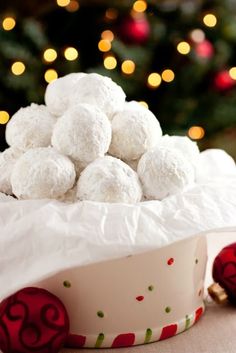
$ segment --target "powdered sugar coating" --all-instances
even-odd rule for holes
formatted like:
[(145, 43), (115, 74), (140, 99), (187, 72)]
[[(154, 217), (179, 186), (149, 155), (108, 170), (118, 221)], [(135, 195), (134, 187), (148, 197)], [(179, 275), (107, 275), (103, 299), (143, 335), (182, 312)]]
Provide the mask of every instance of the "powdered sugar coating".
[(131, 167), (135, 172), (137, 172), (138, 162), (139, 164), (139, 159), (135, 160), (127, 161), (124, 162)]
[(159, 122), (151, 111), (136, 102), (125, 103), (124, 109), (122, 111), (115, 114), (112, 121), (112, 140), (109, 152), (112, 155), (123, 160), (128, 161), (139, 159), (145, 152), (153, 148), (157, 145), (159, 140), (162, 135), (162, 131)]
[(175, 136), (164, 135), (160, 140), (158, 145), (161, 146), (166, 147), (173, 148), (181, 152), (188, 161), (195, 167), (196, 167), (199, 161), (199, 157), (200, 153), (197, 143), (193, 141), (189, 138), (186, 136)]
[(73, 92), (74, 87), (79, 80), (87, 74), (80, 72), (78, 73), (72, 73), (59, 78), (49, 83), (46, 89), (45, 96), (45, 103), (51, 113), (57, 116), (63, 115), (65, 111), (69, 108), (69, 101), (71, 96)]
[(13, 193), (20, 199), (33, 199), (56, 198), (66, 193), (70, 189), (72, 188), (75, 181), (75, 171), (73, 163), (67, 157), (60, 154), (55, 149), (48, 147), (50, 148), (37, 148), (29, 150), (18, 159), (13, 169), (11, 177), (11, 181)]
[(151, 151), (146, 152), (141, 158), (138, 165), (138, 174), (143, 185), (144, 196), (148, 199), (156, 199), (161, 200), (170, 195), (183, 191), (187, 187), (193, 184), (195, 176), (194, 173), (194, 169), (189, 161), (178, 151), (174, 149), (162, 147), (158, 147)]
[(79, 177), (81, 173), (89, 163), (83, 162), (77, 160), (77, 161), (73, 159), (70, 160), (73, 162), (75, 169), (77, 178)]
[(102, 76), (94, 73), (90, 73), (80, 79), (75, 86), (73, 92), (71, 96), (70, 101), (71, 107), (79, 103), (87, 103), (95, 106), (100, 108), (108, 117), (111, 120), (116, 112), (122, 110), (125, 100), (126, 95), (120, 86), (119, 86), (113, 81), (108, 77)]
[(54, 129), (52, 137), (52, 144), (59, 152), (72, 158), (75, 160), (85, 163), (89, 163), (99, 157), (102, 157), (108, 151), (111, 140), (111, 125), (105, 114), (100, 110), (92, 105), (84, 104), (78, 104), (78, 105), (68, 110), (57, 122)]
[(18, 147), (19, 149), (26, 150), (31, 148), (42, 147), (46, 147), (50, 145), (52, 132), (54, 125), (56, 121), (55, 117), (50, 114), (46, 106), (32, 103), (30, 106), (21, 109), (16, 112), (8, 123), (6, 129), (6, 140), (9, 145)]
[(236, 165), (234, 159), (227, 153), (223, 150), (219, 149), (208, 149), (200, 153), (199, 162), (196, 169), (196, 176), (197, 182), (204, 182), (208, 180), (221, 177), (223, 178), (231, 176), (236, 176)]
[(3, 152), (0, 155), (0, 192), (10, 195), (12, 194), (12, 190), (10, 178), (12, 173), (13, 168), (16, 162), (23, 153), (23, 151), (13, 146), (13, 147), (8, 148)]
[(57, 200), (65, 203), (73, 203), (77, 201), (78, 201), (77, 194), (77, 186), (74, 186), (73, 188), (69, 190), (63, 195), (57, 198)]
[(120, 160), (110, 156), (106, 156), (96, 160), (87, 166), (81, 174), (77, 186), (77, 197), (81, 200), (88, 200), (100, 202), (109, 202), (116, 203), (114, 202), (134, 203), (139, 202), (142, 197), (142, 191), (138, 176), (130, 167)]

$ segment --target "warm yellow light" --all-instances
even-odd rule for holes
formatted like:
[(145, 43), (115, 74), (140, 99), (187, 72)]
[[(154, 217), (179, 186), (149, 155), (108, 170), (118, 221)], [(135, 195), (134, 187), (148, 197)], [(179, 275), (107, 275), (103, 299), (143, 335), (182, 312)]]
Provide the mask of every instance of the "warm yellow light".
[(13, 63), (11, 67), (11, 70), (13, 74), (18, 76), (19, 75), (23, 74), (25, 70), (25, 66), (23, 62), (18, 61), (18, 62)]
[(184, 41), (181, 42), (177, 45), (177, 49), (179, 53), (183, 55), (187, 55), (190, 52), (191, 48), (189, 44), (190, 43), (188, 43)]
[(194, 42), (199, 43), (203, 41), (204, 41), (205, 37), (205, 33), (200, 29), (196, 29), (192, 31), (190, 35), (191, 38)]
[(163, 71), (161, 76), (162, 76), (163, 81), (168, 82), (168, 83), (173, 81), (175, 77), (175, 75), (173, 71), (169, 69), (167, 69)]
[(115, 57), (113, 56), (107, 56), (104, 60), (104, 67), (109, 70), (111, 70), (115, 69), (117, 65), (117, 61)]
[(100, 51), (104, 52), (108, 52), (111, 48), (111, 42), (109, 40), (105, 39), (101, 39), (98, 44), (98, 47)]
[(57, 5), (61, 7), (65, 7), (69, 5), (70, 4), (70, 0), (57, 0)]
[(217, 19), (215, 15), (213, 14), (206, 14), (203, 19), (204, 24), (208, 27), (215, 27), (217, 23)]
[(57, 57), (57, 53), (55, 49), (49, 48), (45, 50), (43, 56), (45, 61), (50, 62), (51, 62), (55, 61)]
[(137, 12), (145, 12), (147, 8), (147, 4), (146, 1), (142, 0), (138, 0), (134, 2), (133, 6), (133, 10)]
[(151, 73), (148, 77), (148, 85), (153, 88), (157, 88), (161, 83), (162, 79), (160, 75), (159, 74), (154, 72), (155, 73)]
[(114, 8), (109, 8), (106, 10), (105, 17), (109, 20), (115, 20), (118, 16), (118, 11)]
[(79, 5), (78, 1), (74, 0), (70, 0), (69, 4), (66, 6), (66, 10), (69, 12), (77, 12), (75, 11), (79, 10), (80, 5)]
[(9, 31), (13, 29), (15, 27), (16, 23), (15, 19), (11, 17), (7, 17), (3, 20), (2, 25), (3, 29), (7, 31)]
[(135, 66), (136, 66), (134, 62), (131, 60), (126, 60), (122, 63), (121, 68), (122, 72), (128, 75), (129, 75), (133, 74), (135, 70)]
[(234, 80), (236, 80), (236, 67), (232, 67), (229, 71), (229, 73), (230, 77)]
[(200, 126), (193, 126), (189, 128), (188, 133), (189, 137), (194, 140), (198, 140), (203, 138), (205, 134), (205, 130)]
[(148, 109), (149, 107), (147, 103), (148, 102), (143, 101), (139, 101), (139, 104), (143, 106)]
[(65, 58), (69, 61), (73, 61), (77, 59), (78, 57), (78, 51), (73, 47), (67, 47), (69, 48), (65, 49), (64, 54)]
[(56, 70), (52, 69), (48, 69), (45, 73), (44, 77), (46, 82), (50, 83), (51, 82), (57, 79), (58, 78), (58, 74), (57, 74)]
[(0, 124), (6, 124), (9, 120), (10, 117), (8, 112), (4, 111), (0, 111)]
[(102, 39), (110, 41), (110, 42), (114, 40), (114, 33), (110, 30), (106, 30), (101, 33), (101, 37)]

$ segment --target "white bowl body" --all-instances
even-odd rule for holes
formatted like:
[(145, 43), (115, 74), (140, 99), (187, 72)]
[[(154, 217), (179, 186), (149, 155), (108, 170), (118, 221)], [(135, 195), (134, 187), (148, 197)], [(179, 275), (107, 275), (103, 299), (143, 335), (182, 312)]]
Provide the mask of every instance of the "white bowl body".
[(58, 296), (66, 306), (70, 319), (70, 330), (71, 334), (66, 345), (71, 348), (88, 347), (93, 347), (97, 348), (130, 346), (152, 342), (167, 338), (184, 331), (193, 325), (199, 318), (204, 310), (203, 296), (204, 292), (203, 288), (207, 257), (206, 237), (201, 235), (182, 240), (161, 248), (141, 254), (72, 269), (64, 271), (48, 279), (34, 285), (48, 290)]

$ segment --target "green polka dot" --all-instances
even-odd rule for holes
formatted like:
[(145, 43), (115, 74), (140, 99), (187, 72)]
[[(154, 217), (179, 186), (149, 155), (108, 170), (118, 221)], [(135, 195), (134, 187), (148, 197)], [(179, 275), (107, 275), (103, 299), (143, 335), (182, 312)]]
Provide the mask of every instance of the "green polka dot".
[(95, 348), (100, 348), (104, 340), (105, 336), (103, 333), (100, 333), (97, 338), (95, 345)]
[(63, 283), (63, 286), (66, 288), (70, 288), (71, 287), (71, 283), (67, 280), (66, 279)]
[(198, 259), (197, 260), (196, 258), (195, 263), (198, 264)]
[(148, 288), (149, 291), (153, 291), (154, 290), (154, 286), (152, 285), (151, 284)]
[(98, 310), (97, 315), (99, 318), (103, 318), (104, 316), (104, 315), (103, 311), (99, 311)]
[(166, 314), (167, 313), (170, 313), (171, 311), (171, 307), (167, 306), (165, 309)]

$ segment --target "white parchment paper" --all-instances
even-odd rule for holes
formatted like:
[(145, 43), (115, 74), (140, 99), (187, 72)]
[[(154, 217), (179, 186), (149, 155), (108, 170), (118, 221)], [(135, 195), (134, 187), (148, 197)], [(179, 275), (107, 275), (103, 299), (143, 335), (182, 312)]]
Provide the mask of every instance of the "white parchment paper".
[(134, 205), (122, 204), (112, 204), (89, 202), (78, 202), (74, 204), (64, 204), (54, 200), (20, 201), (13, 201), (6, 198), (1, 199), (0, 208), (0, 298), (3, 298), (21, 288), (60, 271), (60, 270), (125, 256), (156, 248), (198, 233), (236, 226), (236, 177), (229, 177), (222, 179), (216, 178), (205, 184), (196, 185), (184, 193), (169, 197), (162, 201), (149, 201)]

